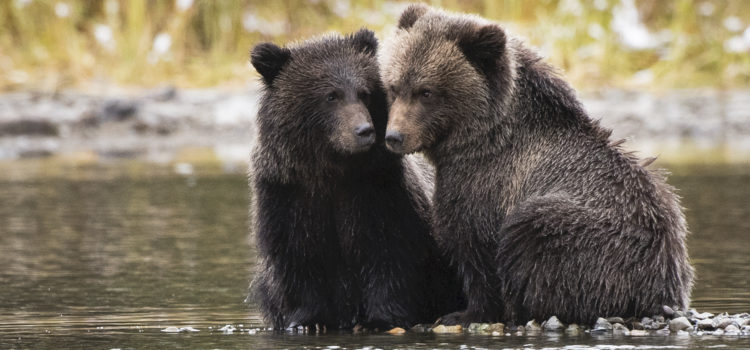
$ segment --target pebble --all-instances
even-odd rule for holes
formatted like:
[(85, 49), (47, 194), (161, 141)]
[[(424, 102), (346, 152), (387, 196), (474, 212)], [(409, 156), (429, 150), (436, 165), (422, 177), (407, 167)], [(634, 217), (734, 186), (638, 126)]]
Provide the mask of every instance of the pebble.
[(697, 325), (698, 329), (703, 330), (713, 330), (717, 328), (717, 326), (714, 320), (712, 319), (700, 319), (697, 323)]
[(728, 335), (739, 335), (740, 333), (740, 328), (733, 324), (728, 326), (724, 329), (725, 334)]
[(692, 326), (690, 322), (687, 318), (683, 317), (679, 317), (674, 319), (669, 322), (669, 330), (675, 332), (681, 330), (689, 329)]
[(750, 325), (746, 325), (742, 326), (742, 332), (746, 334), (750, 335)]
[(491, 334), (493, 335), (491, 336), (500, 336), (501, 334), (501, 332), (495, 331), (494, 330)]
[(490, 325), (487, 323), (471, 323), (468, 328), (467, 331), (470, 333), (487, 333)]
[(698, 313), (693, 316), (693, 317), (697, 319), (702, 320), (714, 317), (714, 314), (706, 312), (702, 312), (704, 313)]
[(718, 329), (711, 333), (711, 334), (715, 336), (720, 336), (724, 334), (724, 331), (722, 329)]
[(630, 331), (627, 327), (620, 323), (615, 323), (613, 326), (613, 333), (618, 334), (626, 335), (630, 335)]
[(690, 334), (689, 332), (682, 330), (678, 331), (677, 330), (677, 335), (680, 336), (689, 336)]
[(605, 319), (603, 318), (598, 318), (595, 323), (592, 331), (597, 332), (611, 331), (613, 328), (612, 324)]
[(666, 305), (663, 306), (663, 311), (664, 315), (668, 317), (672, 317), (675, 313), (675, 311), (670, 307)]
[(614, 324), (615, 323), (620, 323), (624, 324), (625, 323), (623, 319), (620, 317), (610, 317), (606, 318), (607, 321)]
[(444, 333), (460, 333), (464, 330), (463, 329), (461, 325), (447, 326), (443, 325), (439, 325), (433, 328), (432, 327), (432, 332), (441, 334)]
[(556, 316), (551, 316), (547, 321), (543, 322), (542, 327), (545, 331), (560, 331), (564, 329), (564, 326)]
[(730, 325), (734, 324), (734, 320), (732, 318), (724, 317), (726, 318), (721, 318), (717, 321), (716, 326), (719, 328), (725, 328), (729, 326)]
[(397, 327), (396, 327), (387, 331), (386, 333), (391, 334), (403, 334), (406, 332), (403, 328)]
[(535, 321), (537, 320), (530, 320), (525, 326), (525, 331), (528, 332), (536, 332), (541, 330), (541, 326)]
[(571, 324), (565, 329), (565, 333), (571, 335), (578, 335), (580, 332), (580, 328), (577, 324), (573, 323), (575, 324)]
[(668, 328), (664, 328), (656, 331), (653, 333), (660, 335), (669, 335), (670, 333), (670, 329)]
[(470, 333), (490, 334), (494, 332), (503, 333), (505, 327), (503, 323), (492, 323), (494, 324), (487, 323), (471, 323), (467, 330)]
[(630, 335), (633, 336), (645, 336), (649, 335), (649, 332), (645, 330), (644, 330), (635, 329), (630, 331)]
[(503, 333), (505, 329), (505, 325), (502, 323), (493, 323), (492, 325), (491, 323), (487, 331), (489, 332), (496, 333)]

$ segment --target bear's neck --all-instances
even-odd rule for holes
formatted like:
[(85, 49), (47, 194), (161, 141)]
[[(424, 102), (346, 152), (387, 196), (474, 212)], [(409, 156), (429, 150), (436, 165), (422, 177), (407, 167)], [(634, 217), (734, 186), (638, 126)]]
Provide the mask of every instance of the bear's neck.
[(382, 144), (378, 144), (366, 152), (351, 155), (343, 154), (326, 147), (296, 147), (293, 143), (277, 145), (273, 147), (264, 145), (272, 143), (261, 140), (254, 151), (251, 171), (255, 177), (263, 178), (282, 183), (299, 185), (316, 193), (326, 193), (331, 194), (349, 183), (380, 177), (382, 172), (399, 170), (401, 166), (401, 156), (388, 152)]
[[(500, 96), (494, 99), (495, 103), (485, 117), (492, 121), (486, 128), (465, 128), (459, 133), (453, 133), (424, 153), (435, 167), (438, 184), (443, 183), (452, 183), (462, 178), (467, 182), (478, 181), (483, 182), (489, 180), (480, 178), (492, 174), (497, 177), (495, 184), (498, 191), (509, 198), (513, 197), (512, 188), (505, 179), (519, 169), (530, 168), (538, 159), (529, 159), (523, 156), (529, 148), (535, 148), (541, 142), (559, 143), (561, 134), (567, 137), (585, 137), (601, 133), (598, 127), (589, 118), (569, 85), (557, 76), (553, 68), (542, 62), (536, 54), (521, 47), (515, 51), (514, 61), (515, 66), (513, 88), (507, 98)], [(550, 147), (565, 147), (561, 143)]]

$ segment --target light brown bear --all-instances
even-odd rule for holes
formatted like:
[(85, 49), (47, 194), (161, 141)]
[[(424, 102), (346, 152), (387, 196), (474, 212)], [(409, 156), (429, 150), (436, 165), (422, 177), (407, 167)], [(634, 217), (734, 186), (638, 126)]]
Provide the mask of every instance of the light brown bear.
[(396, 32), (380, 55), (381, 76), (388, 94), (390, 110), (386, 136), (387, 148), (398, 153), (423, 152), (436, 168), (436, 186), (434, 194), (433, 225), (441, 247), (447, 252), (459, 274), (468, 300), (468, 309), (442, 317), (443, 324), (478, 322), (542, 320), (555, 315), (564, 322), (590, 323), (600, 316), (650, 316), (661, 312), (663, 305), (687, 308), (694, 274), (686, 250), (686, 224), (676, 195), (660, 173), (646, 170), (637, 159), (609, 139), (610, 132), (588, 116), (572, 90), (540, 57), (497, 25), (474, 16), (453, 14), (421, 5), (412, 5), (403, 12)]

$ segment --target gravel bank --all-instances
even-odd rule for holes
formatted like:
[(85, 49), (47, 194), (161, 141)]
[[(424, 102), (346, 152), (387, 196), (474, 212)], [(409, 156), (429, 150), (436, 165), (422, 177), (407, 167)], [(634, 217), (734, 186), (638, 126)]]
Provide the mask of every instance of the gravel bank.
[(582, 333), (599, 334), (610, 334), (626, 336), (652, 336), (656, 335), (699, 336), (750, 337), (750, 314), (746, 313), (730, 315), (726, 313), (716, 315), (709, 313), (700, 313), (694, 309), (687, 311), (680, 311), (664, 305), (662, 314), (649, 317), (635, 318), (610, 317), (597, 319), (595, 323), (590, 325), (563, 324), (555, 315), (539, 324), (535, 319), (523, 325), (514, 326), (501, 323), (471, 323), (467, 329), (460, 326), (443, 326), (417, 325), (410, 331), (421, 333), (429, 332), (436, 333), (465, 333), (482, 334), (495, 336), (528, 335), (547, 333), (557, 333), (575, 336)]
[[(0, 94), (0, 160), (57, 156), (99, 160), (130, 158), (168, 164), (196, 150), (209, 150), (208, 155), (222, 162), (244, 163), (252, 146), (259, 92), (259, 87), (252, 86), (240, 91), (227, 91), (219, 89), (179, 90), (169, 87), (151, 90), (90, 93), (67, 91), (54, 94), (23, 92)], [(639, 152), (643, 157), (657, 155), (668, 161), (750, 161), (750, 91), (684, 90), (657, 94), (619, 90), (606, 90), (598, 93), (583, 94), (582, 99), (592, 117), (600, 119), (603, 125), (614, 130), (613, 137), (629, 139), (624, 147)]]

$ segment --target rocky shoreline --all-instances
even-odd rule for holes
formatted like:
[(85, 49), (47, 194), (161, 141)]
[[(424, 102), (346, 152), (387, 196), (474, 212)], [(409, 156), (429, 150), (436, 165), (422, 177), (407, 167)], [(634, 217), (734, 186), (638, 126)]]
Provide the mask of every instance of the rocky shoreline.
[[(571, 336), (576, 336), (583, 333), (631, 336), (673, 335), (682, 336), (750, 336), (750, 313), (744, 313), (731, 315), (724, 313), (716, 315), (708, 312), (699, 313), (694, 309), (687, 311), (679, 311), (665, 305), (663, 314), (640, 318), (624, 318), (618, 317), (598, 318), (593, 325), (564, 324), (557, 317), (553, 316), (539, 324), (536, 320), (529, 321), (524, 325), (512, 326), (501, 323), (471, 323), (467, 329), (461, 326), (427, 325), (417, 325), (411, 328), (410, 332), (423, 333), (461, 333), (482, 334), (496, 336), (510, 336), (537, 335), (545, 333), (559, 333)], [(386, 333), (397, 334), (407, 332), (399, 328), (394, 328)]]
[[(67, 91), (51, 93), (19, 92), (0, 94), (0, 161), (54, 156), (101, 161), (113, 159), (135, 159), (159, 163), (177, 162), (185, 153), (207, 150), (208, 158), (222, 162), (244, 163), (252, 146), (260, 87), (249, 86), (239, 90), (208, 89), (200, 90), (180, 90), (170, 87), (148, 90), (129, 90), (110, 88), (94, 93)], [(750, 90), (680, 90), (659, 94), (619, 90), (604, 90), (599, 92), (582, 94), (582, 101), (593, 118), (600, 119), (602, 124), (614, 130), (613, 138), (626, 138), (625, 149), (637, 151), (644, 157), (656, 155), (667, 161), (695, 160), (704, 161), (750, 161)]]

